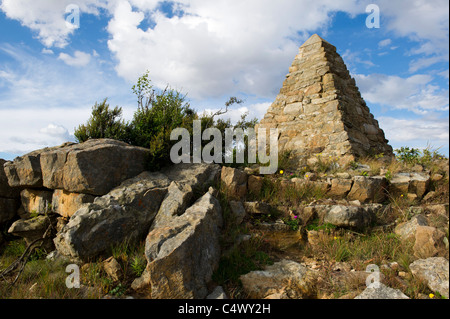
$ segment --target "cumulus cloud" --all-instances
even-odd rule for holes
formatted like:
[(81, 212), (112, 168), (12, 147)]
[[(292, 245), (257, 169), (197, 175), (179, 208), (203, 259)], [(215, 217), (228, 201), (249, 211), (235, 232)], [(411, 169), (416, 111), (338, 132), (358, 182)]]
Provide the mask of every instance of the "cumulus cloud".
[(384, 40), (383, 40), (378, 43), (379, 47), (385, 47), (391, 44), (392, 42), (392, 40), (390, 39), (386, 39)]
[[(27, 107), (22, 109), (0, 109), (0, 118), (9, 120), (1, 122), (0, 129), (0, 152), (17, 154), (21, 154), (45, 147), (59, 145), (68, 141), (74, 141), (73, 132), (71, 133), (66, 127), (73, 128), (84, 122), (89, 115), (90, 107), (82, 108), (78, 107), (74, 108), (68, 108), (63, 111), (58, 108), (52, 108), (45, 110)], [(42, 123), (51, 123), (46, 126), (42, 128)], [(15, 132), (12, 136), (10, 132)], [(62, 124), (54, 124), (56, 123), (64, 123)]]
[(69, 136), (69, 132), (68, 131), (64, 126), (52, 123), (47, 126), (39, 130), (40, 133), (43, 133), (53, 137), (63, 137), (67, 138)]
[(80, 67), (85, 66), (89, 63), (91, 59), (91, 55), (90, 54), (79, 51), (75, 51), (73, 56), (71, 56), (65, 53), (60, 53), (59, 57), (57, 58), (65, 62), (67, 65)]
[[(65, 19), (67, 6), (74, 3), (73, 0), (42, 0), (38, 1), (32, 0), (3, 0), (0, 5), (0, 9), (5, 13), (8, 18), (18, 20), (24, 26), (29, 28), (37, 33), (37, 37), (45, 46), (50, 47), (54, 46), (59, 47), (65, 47), (68, 43), (68, 37), (76, 31), (72, 28), (68, 28)], [(75, 2), (79, 8), (81, 13), (92, 14), (99, 15), (99, 8), (106, 8), (111, 1), (105, 0), (80, 0)]]
[(394, 109), (402, 109), (412, 111), (419, 114), (423, 114), (432, 111), (448, 111), (449, 108), (448, 91), (432, 84), (433, 77), (429, 75), (415, 75), (405, 78), (397, 76), (392, 76), (381, 74), (373, 74), (369, 75), (355, 74), (355, 78), (362, 95), (367, 102), (379, 104)]
[(50, 49), (43, 48), (41, 52), (44, 54), (53, 55), (54, 53), (54, 51)]
[[(180, 14), (169, 16), (158, 10), (149, 11), (138, 2), (120, 1), (116, 7), (107, 29), (111, 36), (108, 45), (118, 61), (116, 69), (119, 75), (130, 80), (135, 80), (144, 70), (148, 69), (155, 83), (161, 87), (169, 83), (187, 92), (191, 97), (202, 97), (219, 96), (228, 92), (238, 90), (262, 96), (273, 96), (276, 89), (273, 83), (279, 83), (288, 68), (302, 41), (306, 39), (308, 31), (324, 27), (329, 23), (331, 13), (338, 10), (356, 12), (356, 8), (353, 1), (333, 1), (325, 0), (312, 2), (303, 0), (274, 2), (267, 0), (251, 0), (231, 3), (225, 0), (211, 1), (190, 0), (178, 5), (177, 9)], [(152, 20), (154, 27), (145, 29), (140, 28), (141, 23)]]
[(38, 54), (34, 56), (26, 50), (10, 45), (4, 45), (0, 47), (0, 52), (4, 53), (13, 58), (14, 62), (6, 62), (0, 66), (0, 152), (18, 155), (48, 146), (54, 146), (73, 139), (73, 131), (75, 127), (86, 122), (91, 113), (91, 109), (96, 101), (101, 101), (107, 96), (111, 105), (119, 105), (123, 107), (129, 121), (135, 108), (135, 100), (131, 93), (130, 87), (114, 77), (105, 72), (105, 76), (109, 76), (110, 81), (104, 81), (104, 77), (98, 76), (99, 69), (97, 63), (91, 63), (90, 68), (73, 68)]
[(383, 129), (389, 142), (395, 149), (406, 145), (410, 145), (410, 147), (423, 148), (430, 146), (436, 149), (441, 147), (441, 151), (446, 151), (448, 154), (449, 140), (449, 118), (440, 118), (436, 116), (422, 117), (414, 119), (403, 119), (386, 116), (383, 116), (378, 118), (380, 125)]

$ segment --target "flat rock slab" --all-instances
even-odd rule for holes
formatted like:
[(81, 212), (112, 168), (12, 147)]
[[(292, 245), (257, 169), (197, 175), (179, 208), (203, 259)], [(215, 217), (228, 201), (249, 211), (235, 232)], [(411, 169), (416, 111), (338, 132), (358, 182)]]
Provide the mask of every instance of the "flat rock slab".
[(423, 280), (433, 292), (437, 292), (449, 299), (449, 261), (442, 257), (433, 257), (426, 259), (421, 259), (416, 261), (410, 265), (410, 269), (413, 275), (421, 280)]
[(107, 194), (110, 190), (117, 186), (122, 182), (139, 174), (145, 170), (145, 163), (146, 157), (149, 151), (144, 148), (132, 146), (123, 142), (109, 139), (97, 139), (95, 140), (89, 140), (81, 144), (75, 144), (46, 151), (40, 154), (40, 166), (42, 173), (42, 182), (44, 187), (51, 189), (63, 189), (69, 192), (76, 193), (82, 193), (100, 196)]
[(85, 204), (71, 217), (69, 221), (57, 235), (54, 240), (57, 250), (63, 255), (87, 260), (108, 251), (113, 245), (121, 243), (127, 240), (131, 242), (144, 238), (150, 226), (158, 211), (159, 207), (167, 192), (170, 181), (164, 174), (145, 172), (134, 178), (126, 181), (106, 195), (95, 199), (93, 203)]
[(8, 181), (8, 184), (12, 187), (20, 187), (25, 188), (42, 187), (43, 185), (42, 173), (40, 161), (41, 153), (48, 152), (73, 145), (73, 143), (66, 143), (59, 146), (50, 148), (46, 148), (34, 151), (19, 157), (15, 158), (14, 161), (4, 163), (4, 171)]
[(377, 288), (369, 287), (362, 293), (353, 299), (411, 299), (399, 290), (388, 287), (381, 283), (379, 283), (379, 287)]
[(276, 299), (305, 299), (314, 297), (316, 293), (315, 288), (315, 283), (316, 277), (313, 271), (307, 267), (294, 261), (287, 260), (283, 260), (267, 267), (264, 270), (251, 272), (240, 277), (245, 292), (253, 299), (257, 299), (270, 298), (276, 295)]

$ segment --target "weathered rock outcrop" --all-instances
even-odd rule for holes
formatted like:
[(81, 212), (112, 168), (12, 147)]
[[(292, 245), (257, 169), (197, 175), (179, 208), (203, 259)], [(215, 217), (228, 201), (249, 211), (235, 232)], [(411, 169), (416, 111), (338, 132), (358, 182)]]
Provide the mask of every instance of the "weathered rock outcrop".
[(244, 290), (252, 299), (262, 299), (266, 298), (279, 299), (303, 299), (314, 298), (317, 292), (315, 286), (316, 276), (312, 270), (301, 264), (288, 260), (283, 260), (270, 266), (261, 271), (253, 271), (240, 277)]
[[(39, 239), (41, 239), (46, 235), (44, 240), (42, 243), (42, 247), (50, 251), (54, 249), (53, 243), (51, 239), (53, 234), (52, 231), (56, 223), (56, 219), (52, 216), (44, 215), (40, 215), (26, 220), (20, 219), (14, 222), (9, 229), (8, 232), (16, 236), (23, 237), (26, 243), (30, 244)], [(52, 224), (53, 228), (49, 228)]]
[(107, 251), (114, 245), (127, 240), (131, 242), (142, 239), (146, 234), (157, 212), (170, 184), (170, 180), (164, 174), (144, 172), (138, 176), (126, 181), (106, 195), (95, 199), (93, 203), (84, 205), (73, 215), (68, 223), (58, 234), (54, 241), (57, 249), (61, 254), (86, 260)]
[(40, 165), (42, 173), (43, 186), (52, 189), (63, 189), (69, 192), (90, 194), (99, 196), (107, 194), (111, 189), (117, 186), (122, 182), (139, 174), (145, 170), (145, 160), (149, 150), (143, 148), (132, 146), (123, 142), (107, 139), (98, 139), (96, 140), (89, 140), (81, 144), (75, 144), (42, 152), (40, 155)]
[(215, 269), (218, 265), (220, 254), (219, 236), (222, 223), (222, 211), (219, 201), (208, 192), (180, 216), (174, 217), (172, 221), (153, 228), (147, 236), (145, 253), (148, 261), (147, 269), (151, 285), (151, 298), (156, 299), (181, 299), (204, 298), (208, 295), (207, 285), (210, 280)]
[(53, 211), (63, 217), (69, 218), (85, 204), (94, 202), (95, 196), (87, 194), (76, 193), (72, 193), (62, 190), (55, 190), (52, 195), (52, 207)]
[(53, 192), (50, 190), (26, 189), (21, 192), (21, 199), (22, 207), (27, 215), (30, 214), (43, 214), (48, 211), (49, 211), (52, 203), (52, 198)]
[(238, 169), (223, 166), (221, 173), (221, 180), (225, 188), (230, 196), (236, 198), (242, 198), (246, 195), (247, 191), (247, 185), (248, 177), (246, 173)]
[(41, 154), (45, 152), (55, 150), (61, 148), (67, 147), (74, 144), (72, 143), (65, 143), (60, 146), (50, 148), (46, 148), (34, 151), (19, 157), (15, 158), (14, 161), (5, 163), (4, 168), (8, 181), (9, 185), (13, 187), (26, 187), (30, 188), (41, 187), (43, 186), (42, 173), (40, 161)]
[(380, 209), (383, 206), (374, 204), (373, 205), (359, 206), (346, 206), (338, 205), (334, 206), (324, 214), (323, 219), (324, 223), (328, 223), (340, 227), (347, 227), (361, 229), (368, 226), (376, 220), (376, 211)]
[(413, 275), (421, 280), (423, 280), (433, 292), (437, 292), (449, 299), (449, 261), (442, 257), (432, 257), (434, 258), (422, 259), (416, 261), (410, 265), (410, 269)]
[(11, 220), (17, 213), (20, 203), (20, 190), (12, 187), (8, 184), (8, 180), (4, 168), (4, 164), (8, 162), (0, 158), (0, 226), (5, 223)]
[[(65, 193), (56, 190), (53, 196), (56, 212), (70, 215), (71, 206), (80, 208), (71, 216), (69, 221), (59, 233), (55, 239), (55, 246), (61, 254), (86, 260), (109, 250), (112, 245), (128, 240), (132, 241), (145, 238), (150, 228), (157, 228), (161, 225), (171, 224), (174, 219), (185, 212), (199, 192), (203, 192), (208, 185), (215, 182), (221, 169), (218, 165), (200, 164), (179, 164), (167, 168), (157, 173), (144, 172), (137, 176), (127, 180), (104, 196), (94, 198), (88, 195), (67, 193), (69, 201), (65, 200), (63, 205), (68, 205), (68, 208), (61, 207), (61, 203), (64, 199)], [(82, 203), (93, 199), (93, 203)]]
[(11, 163), (1, 159), (0, 160), (0, 198), (18, 198), (20, 195), (20, 189), (14, 188), (9, 185), (7, 175), (6, 175), (4, 167), (5, 163)]
[(135, 176), (145, 170), (145, 160), (148, 153), (147, 149), (132, 146), (123, 142), (109, 139), (93, 139), (80, 144), (66, 143), (60, 146), (38, 150), (17, 158), (12, 162), (7, 162), (4, 166), (9, 185), (14, 187), (33, 188), (45, 187), (49, 189), (63, 189), (69, 192), (90, 194), (99, 196), (104, 195), (125, 180)]
[(388, 287), (381, 283), (379, 283), (379, 287), (377, 288), (369, 287), (364, 290), (364, 292), (357, 296), (355, 299), (410, 299), (409, 297), (404, 294), (399, 290)]
[(156, 227), (161, 224), (169, 222), (175, 217), (184, 213), (187, 207), (195, 201), (195, 193), (201, 191), (205, 191), (208, 186), (216, 183), (220, 173), (220, 165), (200, 164), (179, 164), (177, 165), (163, 169), (162, 173), (166, 175), (172, 182), (168, 189), (168, 193), (161, 205), (152, 227)]
[(428, 191), (431, 179), (428, 174), (420, 173), (399, 173), (394, 175), (390, 182), (389, 192), (394, 195), (398, 195), (415, 194), (418, 198), (422, 198), (425, 194)]

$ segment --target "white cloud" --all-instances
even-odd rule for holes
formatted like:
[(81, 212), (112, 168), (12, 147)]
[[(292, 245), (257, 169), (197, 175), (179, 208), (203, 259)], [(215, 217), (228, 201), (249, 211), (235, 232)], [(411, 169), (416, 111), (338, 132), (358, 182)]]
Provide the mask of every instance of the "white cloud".
[[(109, 48), (115, 55), (118, 62), (116, 69), (119, 75), (130, 80), (134, 80), (148, 69), (156, 85), (164, 86), (168, 83), (186, 92), (192, 97), (218, 96), (238, 90), (262, 96), (273, 96), (278, 88), (273, 85), (280, 82), (303, 40), (309, 35), (304, 32), (326, 27), (330, 20), (330, 14), (338, 10), (353, 12), (358, 10), (353, 1), (336, 1), (326, 0), (312, 2), (303, 0), (277, 2), (266, 0), (253, 0), (243, 1), (230, 5), (230, 0), (208, 1), (192, 0), (183, 2), (181, 8), (185, 15), (169, 17), (158, 11), (150, 11), (134, 1), (134, 8), (126, 1), (119, 1), (107, 28), (112, 38), (108, 41)], [(153, 29), (142, 30), (138, 27), (144, 19), (151, 19), (155, 24)]]
[(63, 126), (52, 123), (41, 129), (40, 128), (39, 132), (53, 137), (58, 137), (69, 138), (70, 136), (68, 130)]
[(443, 55), (438, 56), (426, 57), (411, 61), (410, 63), (409, 72), (414, 73), (421, 69), (426, 68), (430, 66), (440, 62), (444, 62), (448, 60), (448, 57), (444, 55)]
[(446, 70), (438, 73), (438, 75), (439, 75), (447, 79), (449, 79), (449, 69)]
[[(81, 0), (76, 2), (82, 14), (99, 14), (102, 7), (111, 15), (107, 29), (110, 34), (109, 48), (117, 59), (116, 71), (123, 78), (134, 81), (148, 68), (155, 84), (162, 87), (169, 83), (186, 92), (193, 97), (216, 96), (236, 90), (267, 97), (276, 94), (274, 83), (279, 83), (296, 53), (298, 47), (313, 30), (327, 30), (334, 12), (341, 11), (352, 15), (364, 12), (369, 0), (322, 0), (318, 1), (300, 0), (271, 1), (265, 0), (230, 1), (226, 0), (209, 1), (201, 0), (188, 0), (171, 3), (177, 14), (169, 18), (157, 8), (164, 1), (154, 0)], [(379, 4), (384, 21), (383, 27), (400, 36), (406, 36), (420, 44), (411, 54), (448, 56), (448, 0), (426, 0), (406, 1), (379, 0)], [(67, 45), (74, 30), (65, 26), (65, 8), (73, 0), (3, 0), (0, 7), (8, 17), (19, 21), (24, 25), (37, 32), (39, 38), (47, 47), (56, 46), (63, 47)], [(411, 64), (412, 73), (435, 62), (436, 58), (421, 58)], [(61, 58), (81, 65), (87, 62), (87, 58), (71, 57), (63, 53)], [(151, 22), (152, 28), (143, 30), (138, 26), (147, 20)], [(380, 42), (381, 47), (389, 45), (393, 39), (386, 39)], [(372, 61), (360, 60), (368, 66), (373, 66)]]
[(75, 51), (73, 56), (71, 56), (65, 53), (60, 53), (59, 57), (57, 58), (65, 62), (67, 65), (81, 67), (81, 66), (85, 66), (89, 63), (91, 59), (91, 55), (90, 54), (79, 51)]
[(380, 74), (376, 74), (366, 75), (358, 74), (354, 76), (361, 93), (365, 100), (371, 103), (376, 103), (381, 105), (388, 106), (393, 109), (403, 109), (422, 114), (432, 111), (448, 111), (449, 108), (448, 91), (440, 88), (431, 83), (433, 79), (430, 75), (414, 75), (410, 77), (404, 78), (397, 76), (391, 76)]
[(378, 120), (385, 133), (387, 138), (392, 146), (395, 148), (408, 145), (411, 147), (420, 148), (424, 148), (429, 145), (436, 149), (442, 147), (442, 151), (448, 151), (449, 143), (449, 121), (448, 117), (443, 119), (435, 116), (425, 117), (414, 119), (401, 119), (385, 116), (387, 117), (379, 117)]
[[(85, 122), (90, 112), (90, 108), (69, 108), (62, 110), (59, 108), (52, 108), (44, 110), (27, 107), (22, 109), (0, 109), (0, 119), (8, 119), (1, 121), (0, 130), (0, 152), (8, 153), (21, 154), (45, 147), (59, 145), (68, 141), (74, 141), (73, 132), (69, 132), (66, 127), (73, 129), (80, 124)], [(42, 127), (42, 123), (49, 123), (46, 127)]]
[[(28, 51), (9, 45), (4, 45), (0, 47), (0, 52), (5, 53), (14, 58), (14, 63), (5, 63), (0, 65), (0, 153), (20, 154), (48, 146), (54, 146), (73, 139), (74, 128), (81, 124), (86, 122), (91, 114), (91, 109), (96, 101), (101, 102), (105, 97), (109, 97), (108, 102), (113, 106), (118, 105), (122, 107), (127, 120), (130, 120), (136, 104), (129, 85), (114, 77), (114, 72), (99, 77), (98, 72), (102, 71), (95, 62), (88, 68), (72, 68), (42, 55), (33, 56)], [(105, 81), (104, 77), (109, 77), (110, 81)]]
[(379, 4), (382, 16), (386, 17), (387, 24), (386, 27), (390, 30), (394, 31), (397, 35), (409, 37), (414, 40), (422, 40), (423, 44), (429, 47), (433, 47), (433, 52), (440, 50), (448, 51), (449, 21), (448, 13), (449, 9), (449, 2), (446, 0), (426, 0), (404, 1), (380, 0)]
[[(50, 47), (54, 46), (59, 47), (65, 47), (68, 43), (69, 36), (74, 33), (74, 29), (66, 27), (65, 15), (66, 7), (70, 4), (74, 4), (73, 0), (3, 0), (0, 5), (0, 9), (5, 12), (6, 17), (17, 20), (23, 25), (29, 28), (37, 33), (37, 37), (45, 46)], [(105, 8), (109, 2), (115, 2), (106, 0), (79, 0), (75, 2), (79, 8), (81, 13), (83, 13), (99, 15), (99, 8)]]
[(54, 53), (51, 49), (43, 48), (41, 52), (44, 54), (53, 55)]
[(384, 40), (383, 40), (378, 43), (379, 47), (384, 47), (389, 45), (393, 42), (392, 41), (391, 39), (386, 39)]

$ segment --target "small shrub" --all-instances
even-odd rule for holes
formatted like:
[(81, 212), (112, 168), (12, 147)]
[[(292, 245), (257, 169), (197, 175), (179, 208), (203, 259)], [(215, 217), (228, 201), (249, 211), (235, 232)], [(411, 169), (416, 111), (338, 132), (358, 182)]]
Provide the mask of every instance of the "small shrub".
[(419, 149), (412, 148), (406, 147), (402, 147), (399, 149), (394, 150), (396, 154), (396, 158), (400, 161), (404, 163), (413, 165), (414, 164), (418, 162), (420, 156), (420, 152)]
[(136, 256), (132, 258), (131, 263), (131, 269), (132, 269), (134, 274), (136, 277), (140, 277), (143, 273), (146, 267), (147, 263), (145, 259), (141, 256)]
[(98, 104), (96, 102), (92, 109), (92, 113), (90, 118), (85, 125), (83, 124), (76, 128), (74, 133), (76, 140), (80, 143), (87, 141), (89, 139), (109, 138), (122, 141), (126, 140), (126, 135), (127, 127), (125, 123), (121, 118), (123, 109), (117, 106), (113, 109), (110, 109), (109, 104), (107, 104), (107, 98), (105, 98), (102, 103)]

